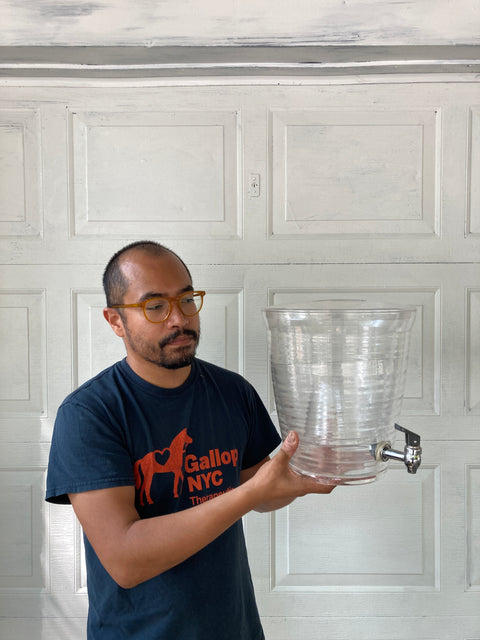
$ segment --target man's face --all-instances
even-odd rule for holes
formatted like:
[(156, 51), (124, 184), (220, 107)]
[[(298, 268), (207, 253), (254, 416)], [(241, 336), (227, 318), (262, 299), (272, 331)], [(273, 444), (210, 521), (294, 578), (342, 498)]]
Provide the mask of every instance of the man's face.
[[(141, 308), (122, 309), (124, 337), (128, 357), (138, 362), (145, 361), (166, 369), (178, 369), (191, 364), (199, 341), (200, 327), (199, 315), (187, 317), (182, 314), (177, 305), (173, 303), (170, 316), (163, 323), (152, 323), (147, 320)], [(141, 302), (146, 299), (158, 296), (167, 297), (174, 297), (193, 289), (189, 275), (180, 260), (171, 253), (158, 257), (137, 251), (127, 256), (122, 263), (122, 271), (130, 284), (122, 302), (125, 304)]]

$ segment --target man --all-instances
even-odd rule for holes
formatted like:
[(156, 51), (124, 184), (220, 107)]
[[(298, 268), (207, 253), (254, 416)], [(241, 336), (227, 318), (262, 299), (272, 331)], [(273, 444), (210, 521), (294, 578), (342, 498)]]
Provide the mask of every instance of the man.
[(240, 518), (251, 510), (266, 511), (281, 507), (307, 493), (329, 493), (333, 488), (293, 473), (288, 464), (299, 442), (293, 431), (272, 460), (269, 455), (281, 441), (257, 393), (241, 376), (195, 358), (200, 332), (199, 314), (205, 293), (194, 291), (189, 270), (176, 254), (155, 242), (131, 243), (112, 257), (103, 275), (107, 304), (103, 315), (125, 344), (127, 357), (86, 383), (67, 398), (58, 411), (50, 455), (46, 500), (59, 503), (71, 503), (84, 531), (89, 595), (88, 640), (259, 640), (264, 637), (255, 602)]

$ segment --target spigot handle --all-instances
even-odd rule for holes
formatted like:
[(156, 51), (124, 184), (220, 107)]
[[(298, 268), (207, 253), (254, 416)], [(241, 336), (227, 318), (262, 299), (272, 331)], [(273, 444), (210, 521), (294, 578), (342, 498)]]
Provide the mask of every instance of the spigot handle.
[(396, 423), (394, 428), (398, 430), (405, 434), (406, 445), (412, 447), (420, 447), (420, 436)]

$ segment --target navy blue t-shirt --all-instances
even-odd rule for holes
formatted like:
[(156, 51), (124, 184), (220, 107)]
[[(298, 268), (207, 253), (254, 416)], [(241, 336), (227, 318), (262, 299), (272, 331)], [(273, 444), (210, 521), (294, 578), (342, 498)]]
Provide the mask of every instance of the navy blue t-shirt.
[[(69, 395), (58, 410), (49, 460), (46, 500), (56, 503), (69, 503), (68, 494), (104, 488), (136, 485), (136, 507), (141, 518), (148, 518), (189, 508), (232, 489), (240, 484), (240, 471), (255, 465), (271, 453), (281, 440), (262, 402), (252, 386), (237, 374), (196, 359), (186, 383), (175, 389), (159, 388), (138, 377), (124, 360), (107, 369)], [(263, 636), (253, 591), (241, 520), (198, 553), (170, 570), (131, 589), (120, 588), (104, 569), (85, 536), (85, 543), (89, 600), (88, 640), (226, 640), (260, 640)]]

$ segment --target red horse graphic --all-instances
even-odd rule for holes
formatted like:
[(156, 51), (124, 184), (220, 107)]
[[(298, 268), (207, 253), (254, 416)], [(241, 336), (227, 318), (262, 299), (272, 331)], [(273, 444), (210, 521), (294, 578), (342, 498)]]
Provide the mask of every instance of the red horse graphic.
[[(174, 497), (179, 497), (179, 486), (181, 481), (183, 484), (183, 462), (185, 449), (192, 442), (192, 438), (187, 434), (187, 429), (183, 429), (172, 441), (169, 447), (162, 450), (155, 450), (146, 454), (145, 456), (136, 462), (134, 466), (135, 484), (137, 489), (140, 489), (140, 505), (144, 505), (144, 493), (148, 503), (153, 504), (150, 492), (154, 474), (170, 472), (174, 474), (174, 488), (173, 493)], [(161, 463), (157, 461), (157, 455), (165, 457), (165, 461)]]

